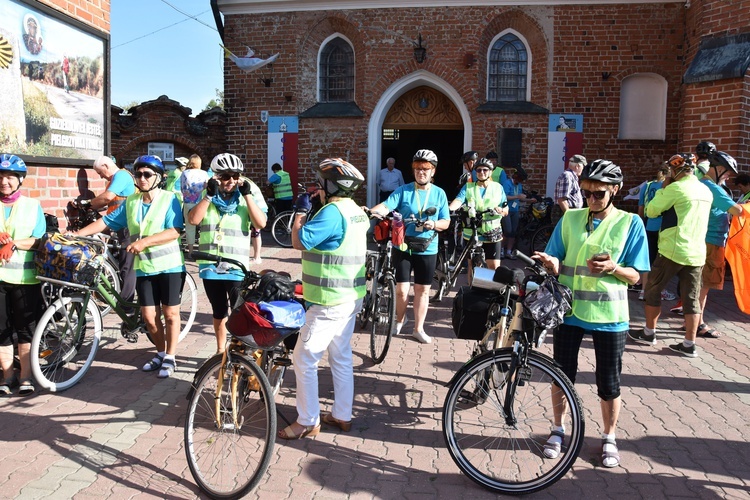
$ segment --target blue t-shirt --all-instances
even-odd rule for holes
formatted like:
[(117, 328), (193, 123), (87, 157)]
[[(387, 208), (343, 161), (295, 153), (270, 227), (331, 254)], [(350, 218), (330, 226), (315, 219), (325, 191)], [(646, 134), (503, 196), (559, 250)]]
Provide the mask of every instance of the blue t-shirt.
[(302, 226), (299, 233), (299, 238), (302, 245), (307, 249), (316, 249), (322, 251), (331, 251), (337, 249), (343, 241), (347, 227), (346, 220), (336, 206), (331, 204), (327, 204)]
[[(173, 197), (171, 206), (167, 211), (162, 230), (173, 228), (180, 230), (184, 228), (183, 212), (177, 197)], [(104, 216), (103, 220), (110, 229), (117, 231), (127, 227), (127, 221), (126, 204), (122, 203), (118, 208), (111, 213)], [(185, 265), (180, 265), (162, 272), (165, 273), (186, 272)], [(151, 204), (142, 203), (141, 210), (140, 221), (144, 218), (151, 206)], [(153, 274), (162, 274), (160, 273), (145, 273), (136, 269), (136, 276), (147, 276)]]
[[(506, 196), (517, 196), (523, 192), (523, 188), (521, 183), (515, 184), (512, 178), (507, 178), (503, 183), (503, 188), (505, 192)], [(509, 212), (518, 212), (520, 207), (520, 200), (515, 199), (509, 201)]]
[[(40, 204), (38, 208), (37, 213), (36, 225), (32, 231), (31, 237), (35, 238), (39, 238), (46, 233), (46, 222), (43, 211)], [(13, 205), (4, 205), (4, 213), (6, 222), (9, 218), (12, 210)], [(23, 217), (27, 216), (23, 213)]]
[(133, 178), (126, 170), (120, 169), (115, 173), (107, 190), (113, 193), (117, 196), (121, 196), (125, 197), (135, 193), (135, 187)]
[(718, 185), (705, 175), (700, 181), (709, 188), (713, 196), (713, 201), (711, 207), (706, 236), (706, 243), (712, 244), (721, 247), (726, 246), (730, 223), (730, 217), (727, 211), (736, 204), (720, 185)]
[[(623, 267), (632, 267), (641, 273), (650, 271), (650, 266), (645, 228), (641, 219), (637, 214), (632, 214), (633, 221), (630, 225), (623, 253), (617, 264)], [(568, 325), (580, 327), (589, 330), (619, 332), (629, 329), (629, 322), (599, 323), (592, 323), (584, 321), (571, 315), (566, 317), (564, 323)], [(562, 219), (556, 226), (545, 250), (548, 255), (558, 258), (561, 263), (566, 254), (565, 245), (562, 236)], [(593, 223), (595, 231), (601, 221), (594, 218)]]
[[(435, 215), (427, 218), (434, 221), (450, 219), (447, 197), (443, 189), (430, 183), (428, 190), (416, 190), (414, 182), (396, 188), (383, 203), (390, 211), (398, 211), (406, 219), (413, 215), (420, 219), (424, 218), (422, 214), (427, 208), (434, 207), (438, 210)], [(421, 227), (416, 229), (415, 224), (407, 224), (405, 230), (405, 236), (417, 236), (431, 239), (435, 234), (435, 230), (425, 230)], [(437, 253), (438, 247), (438, 238), (434, 237), (425, 252), (414, 254), (427, 255), (433, 255)]]
[[(659, 189), (661, 189), (663, 182), (659, 181), (653, 181), (648, 183), (645, 188), (640, 190), (638, 206), (643, 206), (645, 211), (646, 204), (652, 200)], [(659, 216), (654, 218), (646, 218), (646, 223), (645, 227), (647, 231), (656, 232), (660, 230), (663, 217)]]

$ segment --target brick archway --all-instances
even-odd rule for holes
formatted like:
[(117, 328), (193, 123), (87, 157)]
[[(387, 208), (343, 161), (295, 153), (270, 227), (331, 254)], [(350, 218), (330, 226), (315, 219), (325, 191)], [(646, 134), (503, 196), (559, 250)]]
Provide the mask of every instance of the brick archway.
[(470, 149), (473, 130), (469, 111), (462, 97), (450, 84), (436, 75), (425, 70), (419, 70), (400, 79), (392, 84), (384, 91), (372, 112), (371, 118), (368, 125), (368, 161), (367, 184), (367, 205), (372, 206), (377, 204), (377, 174), (382, 163), (381, 140), (381, 132), (386, 118), (393, 105), (397, 102), (399, 98), (411, 90), (422, 86), (432, 88), (448, 99), (456, 109), (463, 127), (463, 150)]

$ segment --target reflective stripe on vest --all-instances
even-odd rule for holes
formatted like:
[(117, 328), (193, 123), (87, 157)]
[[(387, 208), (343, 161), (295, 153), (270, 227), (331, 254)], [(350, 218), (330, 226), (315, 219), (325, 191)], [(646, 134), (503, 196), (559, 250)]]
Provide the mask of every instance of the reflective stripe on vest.
[[(164, 231), (164, 221), (174, 198), (174, 193), (158, 189), (153, 192), (153, 200), (144, 218), (140, 222), (143, 193), (136, 193), (129, 196), (126, 201), (126, 210), (128, 226), (132, 242)], [(177, 239), (167, 243), (148, 247), (135, 256), (133, 268), (146, 274), (158, 273), (184, 264), (184, 258)]]
[[(236, 213), (221, 215), (214, 204), (210, 203), (200, 226), (201, 230), (199, 241), (199, 250), (214, 255), (218, 255), (240, 261), (245, 267), (249, 269), (250, 241), (250, 226), (248, 210), (244, 197), (240, 197), (240, 202)], [(212, 264), (212, 261), (198, 260), (198, 264)]]
[(346, 198), (331, 203), (341, 214), (344, 220), (344, 237), (338, 249), (327, 251), (314, 249), (302, 252), (303, 291), (305, 300), (320, 305), (331, 306), (362, 298), (365, 294), (365, 260), (367, 248), (366, 235), (369, 225), (369, 219), (352, 199)]
[(561, 283), (571, 288), (573, 294), (572, 315), (584, 321), (592, 323), (612, 323), (629, 321), (629, 313), (626, 283), (609, 274), (603, 273), (592, 273), (585, 262), (596, 253), (608, 253), (614, 262), (619, 263), (626, 243), (632, 218), (632, 214), (614, 208), (590, 235), (586, 230), (589, 209), (570, 209), (566, 211), (561, 222), (561, 226), (566, 255), (561, 264), (559, 279)]
[[(502, 186), (495, 182), (486, 182), (484, 197), (480, 196), (480, 187), (475, 183), (468, 183), (466, 189), (466, 205), (474, 207), (477, 212), (500, 206), (502, 198), (503, 190)], [(492, 215), (484, 215), (481, 226), (478, 228), (479, 236), (501, 227), (501, 221), (502, 217), (499, 213)], [(463, 228), (463, 237), (467, 240), (471, 238), (472, 231), (468, 228)]]
[[(0, 202), (0, 228), (11, 235), (12, 239), (17, 240), (31, 237), (37, 223), (37, 217), (40, 205), (39, 201), (21, 195), (12, 206), (9, 218), (5, 219), (5, 205)], [(30, 251), (17, 249), (6, 264), (0, 266), (0, 281), (15, 284), (35, 284), (39, 282), (36, 277), (36, 269), (34, 263), (34, 252)]]
[(292, 199), (293, 195), (292, 187), (289, 174), (282, 170), (274, 173), (281, 178), (279, 184), (273, 184), (274, 198), (279, 200)]

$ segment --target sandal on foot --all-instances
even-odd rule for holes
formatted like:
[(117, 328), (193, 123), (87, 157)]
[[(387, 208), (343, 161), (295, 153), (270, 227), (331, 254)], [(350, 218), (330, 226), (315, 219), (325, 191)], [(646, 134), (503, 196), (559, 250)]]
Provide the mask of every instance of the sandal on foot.
[(8, 396), (12, 395), (12, 388), (16, 386), (19, 383), (15, 375), (10, 378), (3, 381), (0, 385), (0, 396)]
[(157, 354), (156, 356), (142, 367), (142, 371), (149, 372), (154, 371), (161, 368), (164, 358)]
[[(602, 465), (606, 468), (612, 468), (616, 467), (620, 465), (620, 457), (618, 448), (615, 441), (610, 439), (602, 440)], [(608, 451), (605, 451), (605, 446), (610, 445)], [(614, 447), (614, 450), (611, 448)]]
[(718, 331), (708, 326), (708, 325), (704, 323), (699, 326), (697, 332), (698, 337), (706, 338), (717, 339), (721, 337), (721, 333)]
[[(543, 450), (543, 454), (545, 458), (552, 459), (558, 458), (561, 451), (562, 441), (564, 438), (564, 433), (556, 430), (553, 430), (544, 446)], [(555, 437), (560, 437), (560, 442), (552, 438)]]
[(338, 427), (341, 431), (346, 432), (350, 432), (352, 424), (351, 420), (347, 421), (340, 420), (335, 418), (330, 413), (326, 413), (322, 415), (321, 420), (324, 423), (331, 426)]
[(35, 388), (31, 380), (32, 379), (24, 379), (20, 381), (18, 396), (29, 396), (35, 392)]
[(313, 437), (318, 435), (321, 429), (320, 425), (312, 426), (302, 426), (302, 431), (298, 433), (295, 433), (291, 425), (290, 425), (278, 432), (277, 437), (284, 440), (296, 440), (308, 437)]
[(175, 372), (176, 368), (176, 363), (174, 359), (169, 358), (165, 358), (162, 362), (159, 372), (157, 375), (158, 378), (167, 378), (171, 376)]

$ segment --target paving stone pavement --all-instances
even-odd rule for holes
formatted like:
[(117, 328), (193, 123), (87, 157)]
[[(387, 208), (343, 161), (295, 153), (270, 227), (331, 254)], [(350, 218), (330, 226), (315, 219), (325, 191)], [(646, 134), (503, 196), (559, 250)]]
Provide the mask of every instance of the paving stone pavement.
[[(577, 387), (584, 404), (587, 421), (584, 449), (570, 472), (556, 484), (532, 498), (750, 498), (750, 425), (749, 317), (738, 311), (729, 280), (725, 292), (710, 292), (706, 321), (725, 335), (717, 340), (699, 339), (700, 357), (694, 360), (673, 353), (665, 346), (682, 338), (680, 318), (669, 313), (666, 302), (656, 348), (628, 343), (623, 362), (623, 404), (618, 433), (622, 467), (604, 470), (599, 464), (601, 426), (593, 372), (594, 364), (590, 340), (584, 340)], [(203, 498), (191, 476), (184, 455), (183, 438), (187, 391), (197, 366), (215, 351), (208, 300), (201, 294), (195, 328), (180, 346), (176, 376), (163, 381), (138, 369), (151, 355), (147, 338), (129, 345), (113, 330), (106, 330), (103, 345), (91, 370), (78, 385), (60, 394), (41, 391), (29, 398), (14, 396), (0, 400), (0, 441), (4, 458), (0, 467), (0, 498), (40, 499), (45, 498)], [(353, 342), (355, 371), (354, 425), (351, 433), (338, 433), (326, 428), (317, 438), (291, 442), (277, 442), (268, 472), (248, 498), (494, 498), (459, 472), (446, 450), (441, 432), (441, 412), (448, 379), (469, 358), (471, 343), (455, 339), (449, 322), (453, 293), (437, 306), (431, 305), (427, 327), (435, 342), (423, 346), (410, 337), (412, 322), (394, 339), (385, 362), (374, 366), (368, 356), (368, 332), (356, 331)], [(299, 252), (265, 243), (263, 268), (288, 271), (295, 277), (300, 277)], [(294, 419), (294, 374), (289, 370), (277, 400), (280, 429), (284, 419)], [(332, 401), (332, 381), (324, 359), (320, 376), (322, 410), (328, 410)], [(630, 293), (632, 325), (643, 326), (643, 303)], [(542, 349), (551, 355), (550, 339)], [(189, 263), (189, 269), (197, 278), (197, 267)]]

